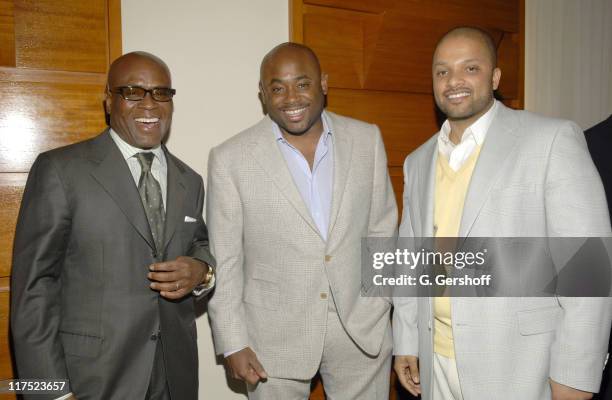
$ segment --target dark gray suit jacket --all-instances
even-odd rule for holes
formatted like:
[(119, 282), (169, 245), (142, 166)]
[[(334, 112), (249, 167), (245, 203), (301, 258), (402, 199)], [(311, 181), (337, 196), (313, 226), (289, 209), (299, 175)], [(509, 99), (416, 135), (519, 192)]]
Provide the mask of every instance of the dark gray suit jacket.
[[(167, 301), (149, 288), (148, 267), (151, 263), (174, 259), (182, 255), (193, 256), (214, 265), (214, 260), (208, 249), (208, 235), (202, 216), (204, 189), (201, 177), (164, 148), (168, 167), (167, 209), (163, 251), (156, 251), (138, 191), (126, 162), (107, 131), (95, 138), (41, 154), (32, 166), (25, 189), (15, 235), (12, 278), (11, 325), (19, 378), (62, 378), (71, 380), (69, 389), (80, 399), (144, 399), (149, 382), (159, 327), (161, 332), (169, 388), (173, 399), (197, 399), (198, 365), (193, 297), (188, 296), (178, 301)], [(195, 218), (196, 222), (185, 222), (185, 216)], [(47, 398), (59, 397), (55, 393)]]

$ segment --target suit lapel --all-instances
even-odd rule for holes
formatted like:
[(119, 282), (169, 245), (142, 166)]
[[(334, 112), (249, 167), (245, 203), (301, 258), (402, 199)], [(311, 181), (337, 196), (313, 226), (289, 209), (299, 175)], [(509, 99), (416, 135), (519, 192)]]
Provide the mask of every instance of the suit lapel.
[(255, 136), (251, 150), (252, 155), (258, 163), (271, 179), (280, 192), (292, 205), (298, 213), (316, 233), (320, 235), (315, 223), (294, 182), (285, 160), (276, 142), (270, 118), (266, 116), (262, 121), (255, 126)]
[(183, 176), (183, 169), (178, 165), (173, 157), (164, 146), (164, 151), (167, 163), (167, 197), (166, 212), (163, 249), (165, 249), (172, 238), (178, 225), (184, 221), (183, 208), (183, 204), (186, 192), (186, 188)]
[(344, 124), (331, 113), (327, 112), (328, 119), (332, 125), (329, 127), (332, 133), (334, 160), (333, 166), (334, 170), (332, 196), (332, 203), (328, 231), (328, 238), (331, 238), (331, 233), (336, 222), (342, 201), (346, 186), (350, 169), (352, 149), (352, 141), (349, 132), (346, 131)]
[(463, 237), (467, 237), (490, 192), (491, 188), (499, 177), (502, 166), (516, 144), (518, 139), (516, 129), (518, 125), (511, 111), (499, 102), (497, 114), (494, 118), (488, 131), (472, 176), (465, 200), (459, 235)]
[(128, 166), (119, 149), (118, 149), (107, 131), (100, 136), (98, 141), (95, 142), (92, 155), (99, 161), (99, 165), (90, 173), (93, 177), (104, 189), (120, 208), (128, 220), (153, 250), (155, 247), (150, 229), (138, 190), (135, 184)]

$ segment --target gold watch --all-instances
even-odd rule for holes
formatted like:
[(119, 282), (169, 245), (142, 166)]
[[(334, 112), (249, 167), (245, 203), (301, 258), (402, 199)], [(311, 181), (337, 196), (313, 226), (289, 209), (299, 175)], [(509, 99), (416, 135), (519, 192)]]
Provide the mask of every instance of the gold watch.
[(207, 264), (208, 270), (201, 284), (201, 285), (205, 286), (209, 284), (213, 278), (215, 272), (213, 267)]

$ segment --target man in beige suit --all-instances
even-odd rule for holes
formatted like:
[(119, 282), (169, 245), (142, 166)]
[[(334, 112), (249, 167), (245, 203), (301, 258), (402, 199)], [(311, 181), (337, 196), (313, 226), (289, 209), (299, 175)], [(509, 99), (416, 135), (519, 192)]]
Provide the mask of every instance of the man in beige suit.
[(308, 399), (311, 379), (319, 371), (329, 399), (388, 399), (391, 339), (389, 316), (390, 302), (386, 298), (361, 296), (362, 286), (360, 268), (361, 238), (369, 236), (392, 237), (396, 232), (397, 210), (387, 170), (386, 156), (380, 133), (376, 126), (323, 111), (328, 82), (313, 51), (302, 45), (286, 43), (276, 47), (265, 56), (261, 64), (260, 97), (269, 114), (254, 126), (240, 133), (211, 151), (209, 162), (209, 193), (207, 218), (211, 232), (211, 247), (218, 261), (217, 289), (209, 306), (217, 354), (223, 354), (231, 375), (248, 383), (249, 399)]

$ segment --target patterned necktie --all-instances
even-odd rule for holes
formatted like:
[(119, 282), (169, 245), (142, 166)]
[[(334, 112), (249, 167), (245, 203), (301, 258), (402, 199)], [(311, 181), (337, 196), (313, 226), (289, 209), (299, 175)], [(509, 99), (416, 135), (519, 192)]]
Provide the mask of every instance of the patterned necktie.
[(138, 185), (138, 189), (150, 227), (157, 251), (161, 251), (164, 229), (164, 223), (165, 215), (161, 190), (159, 183), (154, 177), (151, 172), (151, 166), (154, 156), (153, 152), (143, 152), (135, 154), (141, 166), (141, 174)]

